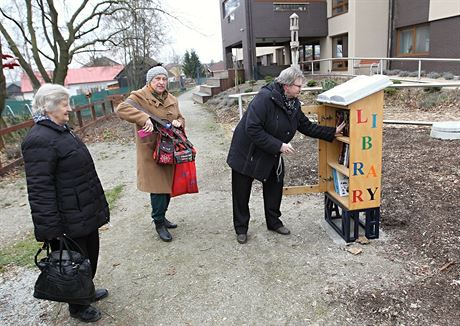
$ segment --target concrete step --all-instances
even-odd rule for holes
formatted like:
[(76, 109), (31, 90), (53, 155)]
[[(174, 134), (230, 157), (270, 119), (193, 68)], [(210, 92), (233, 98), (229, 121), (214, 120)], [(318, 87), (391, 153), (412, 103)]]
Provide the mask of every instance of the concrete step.
[(221, 88), (218, 86), (213, 86), (206, 84), (202, 85), (200, 85), (199, 92), (201, 93), (205, 93), (209, 95), (213, 96), (221, 92)]
[(212, 86), (216, 86), (220, 87), (221, 85), (221, 81), (220, 83), (221, 79), (219, 78), (211, 77), (206, 80), (206, 84)]
[(194, 92), (192, 95), (192, 100), (195, 102), (203, 104), (204, 103), (212, 97), (211, 95), (205, 93), (199, 92)]

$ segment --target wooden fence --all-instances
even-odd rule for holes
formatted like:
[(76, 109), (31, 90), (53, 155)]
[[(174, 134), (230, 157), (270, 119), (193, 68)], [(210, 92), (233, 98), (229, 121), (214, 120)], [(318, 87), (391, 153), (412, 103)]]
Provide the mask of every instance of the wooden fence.
[[(120, 95), (109, 95), (105, 100), (97, 101), (81, 106), (76, 107), (73, 109), (76, 119), (76, 126), (74, 130), (77, 133), (82, 133), (87, 128), (102, 120), (106, 119), (112, 115), (116, 106), (124, 99), (124, 95)], [(34, 123), (32, 119), (20, 123), (0, 130), (0, 137), (4, 137), (16, 131), (32, 127)], [(0, 177), (6, 173), (23, 162), (22, 156), (3, 166), (0, 159)], [(88, 120), (83, 119), (83, 112), (87, 111), (89, 110), (91, 118)], [(98, 117), (96, 113), (96, 108), (99, 104), (102, 109), (102, 115)]]

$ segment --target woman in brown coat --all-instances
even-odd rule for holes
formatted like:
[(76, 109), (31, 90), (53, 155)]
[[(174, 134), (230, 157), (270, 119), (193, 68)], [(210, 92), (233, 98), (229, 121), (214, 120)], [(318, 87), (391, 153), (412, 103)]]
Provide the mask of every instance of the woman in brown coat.
[[(152, 216), (156, 230), (162, 241), (171, 241), (172, 237), (167, 228), (175, 228), (177, 225), (169, 221), (165, 216), (170, 200), (170, 193), (172, 188), (173, 174), (173, 165), (159, 165), (153, 159), (152, 155), (156, 142), (157, 133), (153, 133), (148, 136), (143, 138), (139, 137), (137, 131), (142, 130), (146, 132), (151, 132), (154, 130), (152, 121), (146, 111), (161, 119), (171, 122), (173, 126), (178, 127), (184, 126), (185, 121), (179, 109), (177, 99), (167, 91), (168, 75), (166, 69), (160, 66), (152, 67), (147, 73), (146, 78), (146, 86), (139, 90), (132, 92), (129, 97), (129, 101), (122, 102), (117, 108), (116, 111), (119, 117), (127, 121), (135, 124), (136, 133), (137, 173), (137, 185), (139, 190), (150, 193), (152, 212)], [(134, 107), (130, 101), (134, 101), (138, 108)]]

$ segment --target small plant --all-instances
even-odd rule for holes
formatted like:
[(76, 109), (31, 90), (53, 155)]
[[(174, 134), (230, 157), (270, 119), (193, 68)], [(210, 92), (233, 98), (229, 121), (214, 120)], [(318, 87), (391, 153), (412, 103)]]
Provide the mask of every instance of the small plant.
[(446, 72), (443, 74), (443, 78), (447, 80), (453, 80), (455, 76), (450, 72)]
[(441, 93), (437, 93), (431, 92), (433, 93), (428, 94), (426, 98), (420, 101), (419, 106), (422, 110), (427, 110), (434, 107), (438, 106), (440, 103), (444, 102), (447, 98), (446, 94)]
[(399, 76), (404, 77), (408, 77), (409, 76), (409, 72), (407, 71), (400, 71), (399, 74)]
[(439, 73), (435, 72), (431, 72), (427, 74), (427, 77), (433, 79), (437, 79), (441, 77), (441, 75)]
[(111, 139), (115, 138), (115, 136), (114, 131), (113, 131), (110, 129), (104, 129), (103, 132), (103, 139), (106, 141), (113, 140)]
[(392, 80), (393, 84), (399, 84), (403, 83), (399, 80), (393, 80), (393, 82)]
[(414, 72), (409, 72), (409, 77), (418, 77), (418, 71), (412, 71)]
[(244, 93), (248, 93), (253, 92), (253, 88), (246, 88), (248, 89), (244, 90)]
[(327, 79), (323, 81), (322, 80), (321, 84), (323, 92), (328, 90), (331, 89), (337, 85), (337, 84), (334, 80), (330, 79)]
[(396, 88), (392, 87), (388, 87), (384, 89), (384, 93), (390, 96), (396, 95), (395, 94), (399, 91)]
[(123, 190), (124, 185), (118, 185), (113, 188), (109, 190), (105, 191), (106, 198), (110, 208), (113, 208), (113, 206), (115, 203), (120, 197)]
[(313, 87), (317, 86), (317, 81), (315, 80), (310, 80), (307, 82), (307, 86), (309, 87)]
[(440, 92), (442, 88), (440, 87), (427, 87), (423, 88), (424, 92), (431, 93), (436, 93)]
[(249, 79), (248, 84), (253, 87), (256, 83), (256, 80), (250, 80)]
[(264, 77), (264, 79), (267, 84), (271, 83), (274, 79), (272, 76), (268, 75)]
[(394, 76), (399, 74), (400, 70), (394, 69), (396, 70), (386, 70), (385, 69), (384, 74), (390, 76)]

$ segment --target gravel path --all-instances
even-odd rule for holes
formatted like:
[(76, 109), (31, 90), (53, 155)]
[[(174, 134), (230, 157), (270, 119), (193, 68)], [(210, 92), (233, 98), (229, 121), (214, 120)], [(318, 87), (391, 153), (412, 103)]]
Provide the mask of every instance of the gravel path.
[[(112, 211), (112, 224), (101, 231), (101, 251), (95, 285), (109, 288), (110, 296), (95, 305), (104, 312), (99, 325), (348, 325), (350, 314), (337, 298), (352, 294), (358, 289), (375, 288), (393, 288), (396, 279), (399, 283), (410, 282), (410, 276), (401, 265), (384, 258), (383, 253), (390, 239), (385, 235), (366, 246), (354, 244), (364, 250), (359, 256), (348, 253), (348, 248), (323, 221), (323, 196), (317, 195), (285, 196), (282, 207), (283, 220), (293, 233), (289, 236), (282, 236), (268, 231), (265, 225), (260, 187), (255, 187), (251, 204), (252, 217), (247, 245), (241, 245), (236, 242), (232, 221), (230, 171), (225, 161), (231, 135), (215, 123), (213, 115), (191, 100), (191, 91), (179, 97), (181, 110), (186, 117), (189, 137), (198, 148), (197, 163), (200, 193), (173, 198), (167, 215), (180, 226), (171, 232), (174, 239), (171, 243), (161, 242), (154, 231), (150, 219), (148, 195), (136, 190), (134, 144), (98, 143), (89, 146), (103, 185), (107, 189), (120, 185), (124, 186), (122, 194)], [(32, 297), (32, 287), (37, 274), (35, 269), (13, 267), (0, 278), (0, 325), (76, 325), (80, 323), (69, 317), (66, 305), (39, 301)], [(0, 233), (2, 246), (13, 242), (32, 229), (23, 179), (12, 184), (0, 183), (1, 199)]]

